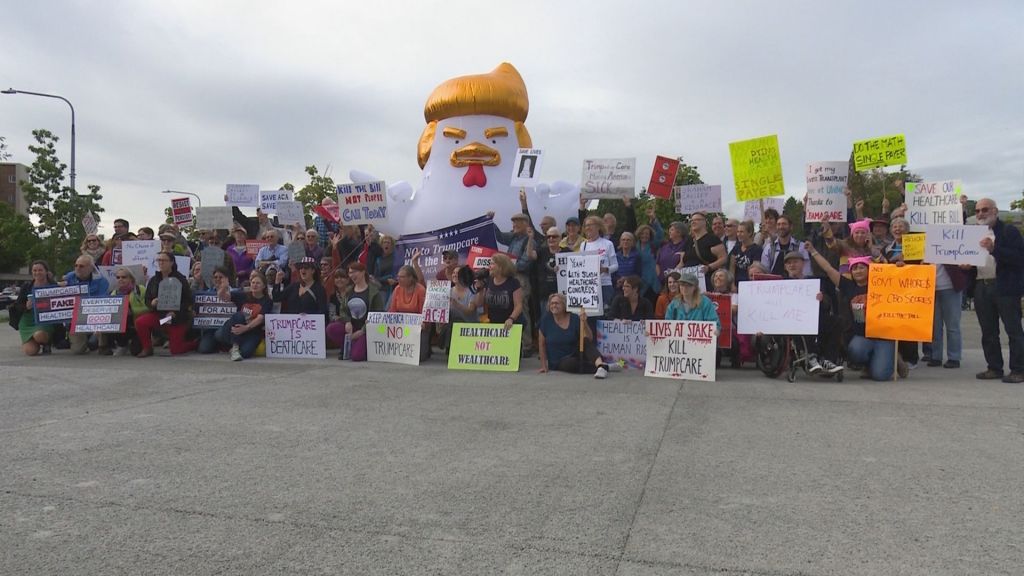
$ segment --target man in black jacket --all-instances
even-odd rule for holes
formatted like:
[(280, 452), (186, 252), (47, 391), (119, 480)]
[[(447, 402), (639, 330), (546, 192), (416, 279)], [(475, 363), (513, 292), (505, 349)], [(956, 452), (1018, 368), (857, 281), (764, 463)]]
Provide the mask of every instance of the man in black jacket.
[[(1024, 331), (1022, 327), (1021, 297), (1024, 292), (1024, 240), (1017, 228), (998, 219), (998, 209), (993, 199), (983, 198), (976, 202), (976, 217), (979, 224), (990, 226), (995, 238), (984, 237), (979, 245), (990, 254), (988, 265), (978, 268), (978, 276), (974, 294), (975, 306), (982, 333), (982, 346), (988, 369), (976, 375), (978, 379), (1000, 379), (1007, 383), (1024, 383)], [(1009, 341), (1009, 375), (1003, 375), (1004, 362), (1001, 348), (999, 326), (1001, 320)]]

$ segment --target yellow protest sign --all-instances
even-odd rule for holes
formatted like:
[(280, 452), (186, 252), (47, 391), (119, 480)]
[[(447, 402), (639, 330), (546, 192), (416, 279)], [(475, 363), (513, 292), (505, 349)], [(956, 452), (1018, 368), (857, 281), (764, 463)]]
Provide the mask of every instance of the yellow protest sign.
[(913, 234), (904, 234), (902, 237), (902, 251), (904, 261), (919, 261), (924, 259), (925, 233), (917, 233)]
[(931, 265), (914, 265), (872, 264), (869, 271), (866, 316), (865, 335), (870, 338), (906, 341), (931, 341), (935, 292), (935, 268)]
[(854, 142), (854, 151), (855, 170), (859, 171), (894, 165), (903, 165), (907, 163), (905, 136), (900, 134)]
[(743, 141), (734, 142), (729, 144), (737, 200), (741, 202), (769, 197), (784, 195), (784, 184), (777, 135), (771, 135)]

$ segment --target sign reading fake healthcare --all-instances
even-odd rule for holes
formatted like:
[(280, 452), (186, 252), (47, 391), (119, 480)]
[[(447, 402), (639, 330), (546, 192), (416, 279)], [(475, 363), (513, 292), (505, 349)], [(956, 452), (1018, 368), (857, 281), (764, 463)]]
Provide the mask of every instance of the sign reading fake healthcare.
[(79, 297), (74, 308), (71, 324), (71, 334), (102, 333), (122, 333), (126, 331), (128, 312), (128, 297), (123, 295), (118, 297)]
[(805, 222), (821, 222), (824, 217), (834, 222), (845, 222), (847, 215), (847, 205), (845, 192), (849, 171), (849, 163), (844, 161), (828, 161), (808, 164), (806, 177), (807, 189), (807, 198), (805, 208)]
[(763, 198), (784, 195), (784, 183), (777, 135), (771, 135), (743, 141), (734, 142), (729, 144), (737, 201), (741, 202)]
[(855, 170), (861, 171), (895, 165), (903, 165), (907, 163), (906, 146), (904, 135), (900, 134), (864, 140), (854, 142), (853, 150), (855, 166)]
[(324, 314), (267, 314), (265, 318), (265, 328), (266, 354), (267, 358), (326, 358), (325, 323)]
[(643, 370), (646, 362), (647, 354), (647, 340), (645, 332), (645, 325), (644, 321), (606, 320), (597, 320), (597, 339), (596, 346), (599, 353), (606, 362), (615, 363), (627, 369)]
[(511, 181), (512, 186), (534, 187), (540, 183), (540, 171), (543, 158), (543, 150), (532, 148), (521, 148), (517, 151), (513, 168), (513, 175)]
[(367, 359), (372, 362), (384, 362), (411, 365), (419, 365), (422, 322), (425, 320), (421, 314), (411, 314), (380, 312), (369, 312), (367, 318), (366, 330), (367, 348)]
[(337, 186), (338, 204), (340, 212), (341, 223), (346, 225), (377, 224), (388, 221), (387, 188), (385, 181), (344, 184)]
[(738, 320), (737, 324), (738, 334), (803, 335), (814, 335), (818, 333), (819, 302), (817, 296), (821, 289), (820, 280), (816, 279), (767, 281), (748, 281), (739, 283)]
[(32, 289), (32, 297), (34, 304), (35, 320), (36, 324), (53, 324), (65, 322), (72, 318), (77, 296), (87, 296), (89, 291), (88, 283), (61, 287), (40, 287)]
[(918, 232), (925, 231), (926, 227), (932, 225), (956, 225), (963, 224), (963, 208), (960, 202), (961, 191), (961, 184), (959, 180), (916, 183), (910, 182), (905, 183), (905, 194), (907, 209), (905, 217), (911, 231)]
[(935, 267), (931, 265), (919, 265), (871, 264), (865, 312), (865, 337), (905, 341), (931, 341), (934, 309), (935, 283)]
[(722, 212), (721, 199), (721, 185), (694, 184), (675, 187), (677, 195), (677, 211), (682, 214), (692, 214), (698, 212)]
[(586, 199), (611, 198), (632, 198), (635, 194), (635, 158), (621, 158), (617, 159), (584, 159), (580, 191), (580, 197)]
[(511, 329), (505, 329), (502, 325), (488, 324), (455, 323), (452, 328), (452, 338), (448, 356), (448, 370), (467, 370), (515, 372), (519, 370), (522, 330), (522, 324), (514, 324)]
[(714, 381), (716, 376), (716, 355), (717, 349), (716, 322), (658, 320), (647, 320), (647, 355), (645, 367), (645, 375), (655, 377), (702, 381)]
[(595, 253), (560, 253), (555, 255), (558, 270), (557, 283), (559, 292), (566, 296), (568, 310), (576, 312), (583, 308), (588, 315), (597, 316), (603, 312), (603, 298), (600, 274), (600, 266), (601, 256)]
[(679, 166), (679, 160), (661, 156), (657, 156), (655, 162), (647, 192), (653, 196), (665, 199), (670, 198), (675, 181)]

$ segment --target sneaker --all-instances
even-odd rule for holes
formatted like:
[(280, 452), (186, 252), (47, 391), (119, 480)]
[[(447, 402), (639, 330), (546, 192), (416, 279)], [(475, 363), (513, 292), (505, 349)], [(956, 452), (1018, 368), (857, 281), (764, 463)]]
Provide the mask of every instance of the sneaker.
[(234, 345), (231, 349), (230, 353), (230, 357), (232, 361), (240, 361), (243, 359), (238, 346)]
[(113, 351), (113, 356), (125, 356), (130, 354), (130, 351), (128, 347), (118, 346)]
[(941, 365), (942, 365), (942, 361), (939, 359), (932, 359), (927, 362), (927, 366), (930, 367), (937, 367)]
[(112, 356), (113, 352), (111, 348), (107, 347), (102, 347), (98, 348), (98, 354), (101, 356)]
[(826, 359), (821, 362), (821, 366), (823, 371), (829, 374), (835, 374), (844, 370), (844, 368), (842, 365), (838, 365)]
[(605, 366), (600, 366), (595, 373), (594, 376), (597, 379), (605, 379), (608, 375), (608, 371)]
[(943, 367), (949, 369), (956, 369), (960, 368), (960, 361), (954, 360), (948, 360), (944, 365), (943, 363)]
[(921, 356), (920, 361), (921, 363), (925, 363), (930, 366), (933, 360), (930, 355), (926, 354)]
[(919, 362), (913, 362), (911, 363), (907, 363), (907, 366), (908, 370), (914, 370), (919, 366)]
[(41, 346), (40, 354), (45, 355), (50, 355), (52, 352), (52, 348), (50, 344), (45, 344)]
[(987, 369), (986, 371), (976, 374), (976, 378), (980, 380), (987, 380), (1002, 379), (1004, 375), (1001, 371), (996, 371), (991, 369)]
[(1015, 384), (1024, 383), (1024, 373), (1020, 372), (1011, 372), (1006, 376), (1002, 378), (1002, 382), (1007, 383), (1013, 383)]
[(808, 355), (806, 359), (807, 372), (812, 375), (822, 371), (822, 366), (819, 362), (816, 356), (812, 355)]
[(900, 378), (907, 378), (910, 369), (908, 364), (900, 357), (897, 361), (897, 373)]

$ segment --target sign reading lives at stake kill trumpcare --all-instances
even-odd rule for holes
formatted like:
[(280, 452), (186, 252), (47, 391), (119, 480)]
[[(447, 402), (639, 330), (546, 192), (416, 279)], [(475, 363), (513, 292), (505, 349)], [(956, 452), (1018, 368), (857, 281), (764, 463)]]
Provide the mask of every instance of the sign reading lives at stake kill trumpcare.
[(39, 287), (33, 288), (31, 297), (34, 303), (35, 324), (53, 324), (65, 322), (72, 318), (77, 296), (87, 296), (89, 289), (88, 283), (61, 287), (57, 286), (49, 287)]
[(372, 182), (343, 184), (336, 187), (341, 223), (347, 225), (374, 224), (386, 222), (388, 217), (387, 208), (387, 187), (385, 181), (374, 181)]
[(293, 201), (292, 191), (288, 190), (270, 190), (268, 191), (260, 191), (260, 210), (266, 214), (276, 214), (277, 210), (277, 203), (284, 201)]
[(647, 320), (647, 356), (644, 375), (655, 377), (702, 381), (714, 381), (716, 377), (716, 361), (717, 345), (716, 326), (715, 322), (693, 321)]
[(697, 184), (680, 186), (674, 188), (677, 194), (677, 211), (682, 214), (692, 214), (698, 212), (721, 212), (721, 185), (716, 185)]
[(423, 309), (423, 321), (445, 324), (449, 322), (449, 318), (451, 299), (451, 281), (445, 280), (441, 281), (435, 280), (428, 280), (426, 286), (426, 294)]
[(739, 283), (738, 320), (737, 324), (738, 334), (803, 335), (816, 335), (818, 331), (819, 302), (817, 296), (821, 288), (820, 280), (816, 279), (765, 281), (747, 281)]
[(603, 298), (600, 275), (600, 256), (595, 253), (560, 253), (555, 255), (558, 270), (557, 275), (557, 284), (559, 292), (566, 296), (568, 310), (575, 312), (582, 308), (589, 315), (598, 316), (603, 312)]
[(422, 314), (391, 313), (385, 312), (370, 312), (367, 317), (366, 326), (367, 360), (373, 362), (383, 362), (410, 365), (419, 365), (421, 333), (423, 318)]
[(193, 218), (192, 209), (190, 202), (190, 198), (175, 198), (171, 200), (171, 205), (173, 224), (179, 228), (191, 226), (194, 222)]
[(776, 134), (743, 141), (734, 142), (729, 144), (737, 201), (741, 202), (769, 197), (781, 196), (785, 194), (778, 140)]
[(989, 252), (981, 247), (980, 243), (983, 238), (993, 236), (991, 229), (984, 225), (943, 226), (937, 225), (931, 225), (927, 227), (923, 259), (926, 263), (981, 266), (985, 265)]
[(519, 370), (521, 347), (522, 324), (514, 324), (511, 329), (505, 329), (503, 325), (491, 324), (455, 323), (452, 327), (452, 337), (448, 357), (448, 369), (453, 370), (497, 371), (514, 372)]
[(960, 202), (961, 184), (959, 180), (917, 183), (909, 182), (905, 183), (905, 196), (907, 208), (905, 217), (911, 231), (918, 232), (924, 231), (928, 225), (958, 225), (963, 224), (963, 208)]
[(935, 267), (931, 265), (918, 265), (870, 264), (865, 315), (865, 337), (891, 340), (931, 342), (935, 289)]
[(678, 170), (679, 164), (679, 160), (661, 156), (657, 156), (655, 162), (647, 192), (651, 195), (659, 198), (668, 199), (671, 195)]
[(79, 297), (73, 312), (71, 327), (71, 334), (104, 333), (122, 333), (126, 330), (128, 313), (128, 296), (119, 296), (117, 297)]
[(584, 161), (580, 190), (580, 195), (582, 199), (619, 198), (632, 198), (635, 194), (635, 158), (622, 158), (618, 159), (590, 159)]
[(864, 140), (854, 142), (853, 151), (854, 155), (855, 171), (861, 171), (893, 165), (903, 165), (907, 163), (906, 147), (904, 135), (900, 134)]
[(643, 370), (646, 362), (647, 353), (646, 349), (647, 341), (645, 330), (645, 323), (641, 321), (615, 320), (597, 320), (597, 339), (596, 346), (599, 353), (606, 362), (615, 363), (624, 368)]
[(511, 182), (511, 186), (515, 186), (536, 187), (540, 182), (540, 171), (543, 158), (543, 149), (518, 148), (515, 158)]
[(807, 189), (807, 198), (805, 208), (805, 222), (821, 222), (826, 215), (831, 222), (845, 222), (847, 215), (847, 205), (845, 193), (849, 174), (849, 163), (845, 161), (829, 161), (808, 164), (806, 177)]
[(325, 317), (321, 314), (267, 314), (265, 320), (266, 358), (326, 358), (325, 323)]
[(257, 184), (226, 184), (226, 206), (258, 208), (260, 204), (260, 186)]

